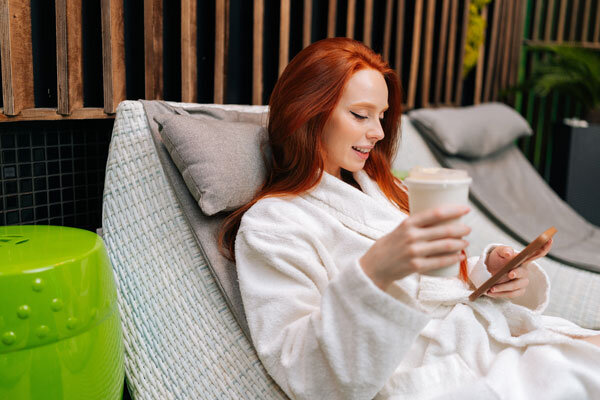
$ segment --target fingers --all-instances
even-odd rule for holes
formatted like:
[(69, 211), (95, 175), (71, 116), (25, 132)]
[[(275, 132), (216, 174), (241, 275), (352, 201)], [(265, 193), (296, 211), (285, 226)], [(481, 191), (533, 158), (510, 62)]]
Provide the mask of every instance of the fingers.
[(417, 242), (410, 245), (408, 249), (411, 257), (429, 257), (439, 255), (449, 254), (459, 252), (469, 246), (469, 241), (458, 239), (442, 239), (444, 240), (439, 240), (424, 242)]
[(527, 267), (526, 263), (525, 263), (520, 266), (510, 271), (501, 278), (497, 283), (497, 284), (504, 283), (510, 281), (514, 279), (523, 278), (528, 278), (529, 274), (529, 270), (525, 267)]
[(486, 295), (493, 298), (498, 298), (511, 299), (516, 298), (521, 296), (525, 293), (526, 289), (522, 288), (515, 291), (509, 292), (493, 293), (488, 292)]
[(445, 205), (447, 206), (442, 206), (429, 210), (421, 212), (411, 216), (404, 221), (406, 225), (418, 227), (424, 227), (438, 224), (458, 218), (468, 213), (471, 209), (467, 206), (461, 205)]
[(464, 258), (462, 254), (456, 253), (448, 254), (436, 256), (428, 257), (422, 257), (414, 258), (411, 262), (413, 266), (413, 272), (422, 273), (441, 268), (449, 266), (455, 264), (459, 262)]
[(431, 241), (440, 239), (451, 238), (461, 238), (470, 234), (471, 228), (463, 224), (459, 223), (455, 223), (451, 224), (443, 225), (438, 225), (424, 228), (420, 229), (416, 229), (415, 239), (418, 240)]
[(490, 289), (488, 294), (495, 294), (504, 297), (512, 293), (513, 292), (523, 290), (523, 293), (529, 282), (529, 278), (519, 278), (518, 279), (514, 279), (505, 283), (497, 284)]

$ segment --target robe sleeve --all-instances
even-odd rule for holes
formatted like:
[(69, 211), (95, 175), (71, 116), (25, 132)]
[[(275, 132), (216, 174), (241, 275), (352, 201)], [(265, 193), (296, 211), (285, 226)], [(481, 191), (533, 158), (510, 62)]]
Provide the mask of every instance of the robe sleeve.
[(253, 342), (260, 359), (268, 372), (291, 399), (372, 399), (389, 379), (429, 319), (426, 315), (404, 304), (378, 288), (364, 273), (357, 260), (339, 266), (339, 272), (330, 278), (315, 247), (305, 240), (292, 240), (287, 236), (247, 230), (238, 232), (235, 245), (236, 259), (241, 294)]
[[(529, 285), (527, 286), (525, 294), (514, 299), (509, 299), (514, 303), (526, 307), (536, 312), (541, 313), (545, 310), (549, 302), (550, 282), (546, 273), (536, 261), (527, 263), (527, 267), (529, 274)], [(493, 249), (502, 244), (488, 244), (479, 257), (470, 257), (468, 260), (468, 270), (469, 278), (473, 284), (477, 287), (481, 286), (485, 281), (491, 277), (491, 273), (489, 272), (485, 263), (487, 256)]]

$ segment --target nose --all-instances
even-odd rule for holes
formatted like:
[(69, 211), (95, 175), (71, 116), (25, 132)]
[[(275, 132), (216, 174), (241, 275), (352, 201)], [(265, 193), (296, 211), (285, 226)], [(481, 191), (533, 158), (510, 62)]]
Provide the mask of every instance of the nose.
[(371, 140), (374, 140), (378, 141), (384, 138), (385, 135), (380, 121), (377, 119), (373, 126), (370, 127), (367, 133), (367, 138)]

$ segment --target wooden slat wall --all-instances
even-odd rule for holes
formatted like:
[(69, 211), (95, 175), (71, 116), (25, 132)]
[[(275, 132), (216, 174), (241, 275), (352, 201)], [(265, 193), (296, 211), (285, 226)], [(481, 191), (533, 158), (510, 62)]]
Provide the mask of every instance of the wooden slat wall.
[[(280, 11), (275, 20), (280, 35), (276, 73), (280, 75), (292, 57), (293, 38), (301, 38), (303, 48), (322, 37), (313, 28), (313, 16), (319, 7), (319, 12), (326, 12), (324, 35), (329, 38), (341, 31), (351, 38), (355, 37), (379, 51), (400, 76), (406, 93), (405, 108), (463, 104), (471, 95), (475, 104), (498, 99), (501, 90), (516, 83), (521, 59), (521, 44), (565, 43), (600, 50), (600, 3), (596, 0), (534, 0), (528, 29), (535, 34), (524, 34), (527, 0), (491, 0), (483, 14), (488, 23), (475, 70), (465, 78), (461, 75), (467, 29), (469, 0), (387, 0), (379, 2), (368, 0), (359, 3), (361, 12), (357, 15), (357, 0), (329, 0), (326, 5), (310, 0), (303, 0), (299, 14), (303, 21), (295, 26), (291, 20), (293, 0), (279, 0)], [(83, 86), (82, 31), (81, 0), (55, 0), (56, 22), (57, 108), (35, 108), (31, 34), (30, 1), (0, 0), (0, 55), (2, 62), (3, 108), (0, 113), (0, 122), (27, 119), (104, 118), (113, 115), (119, 102), (126, 98), (124, 18), (124, 0), (101, 0), (104, 106), (92, 108), (84, 106)], [(165, 0), (143, 0), (144, 73), (144, 96), (148, 99), (162, 99), (164, 95), (163, 45), (163, 5)], [(200, 97), (198, 84), (207, 78), (199, 76), (199, 48), (202, 43), (198, 43), (200, 2), (196, 0), (179, 0), (181, 5), (180, 21), (181, 45), (181, 101), (196, 102)], [(226, 92), (229, 39), (230, 0), (212, 0), (213, 5), (214, 55), (211, 101), (215, 103), (227, 103)], [(265, 101), (264, 84), (265, 80), (265, 0), (254, 0), (252, 4), (251, 24), (252, 28), (251, 48), (252, 88), (248, 103), (261, 104)], [(362, 33), (356, 30), (357, 18), (362, 24)], [(337, 28), (336, 21), (345, 21), (345, 26)], [(463, 96), (463, 87), (473, 91)]]

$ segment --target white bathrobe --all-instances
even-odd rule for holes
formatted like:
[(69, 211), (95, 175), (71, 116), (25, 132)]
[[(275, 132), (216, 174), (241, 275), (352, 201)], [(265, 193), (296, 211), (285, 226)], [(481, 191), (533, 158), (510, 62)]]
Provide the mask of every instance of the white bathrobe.
[[(483, 296), (474, 302), (467, 300), (471, 290), (457, 278), (430, 277), (413, 274), (396, 282), (384, 293), (363, 272), (358, 261), (375, 240), (396, 228), (407, 216), (391, 204), (363, 170), (353, 174), (362, 192), (325, 172), (319, 185), (302, 196), (261, 199), (244, 215), (236, 240), (235, 248), (241, 293), (253, 342), (263, 365), (291, 399), (425, 399), (438, 397), (463, 399), (600, 399), (600, 347), (572, 338), (594, 335), (600, 333), (581, 328), (563, 319), (541, 315), (548, 301), (549, 281), (544, 271), (535, 263), (530, 264), (530, 282), (526, 295), (512, 302)], [(486, 253), (496, 245), (489, 245), (482, 256), (469, 258), (469, 276), (477, 286), (490, 276), (483, 262)]]

